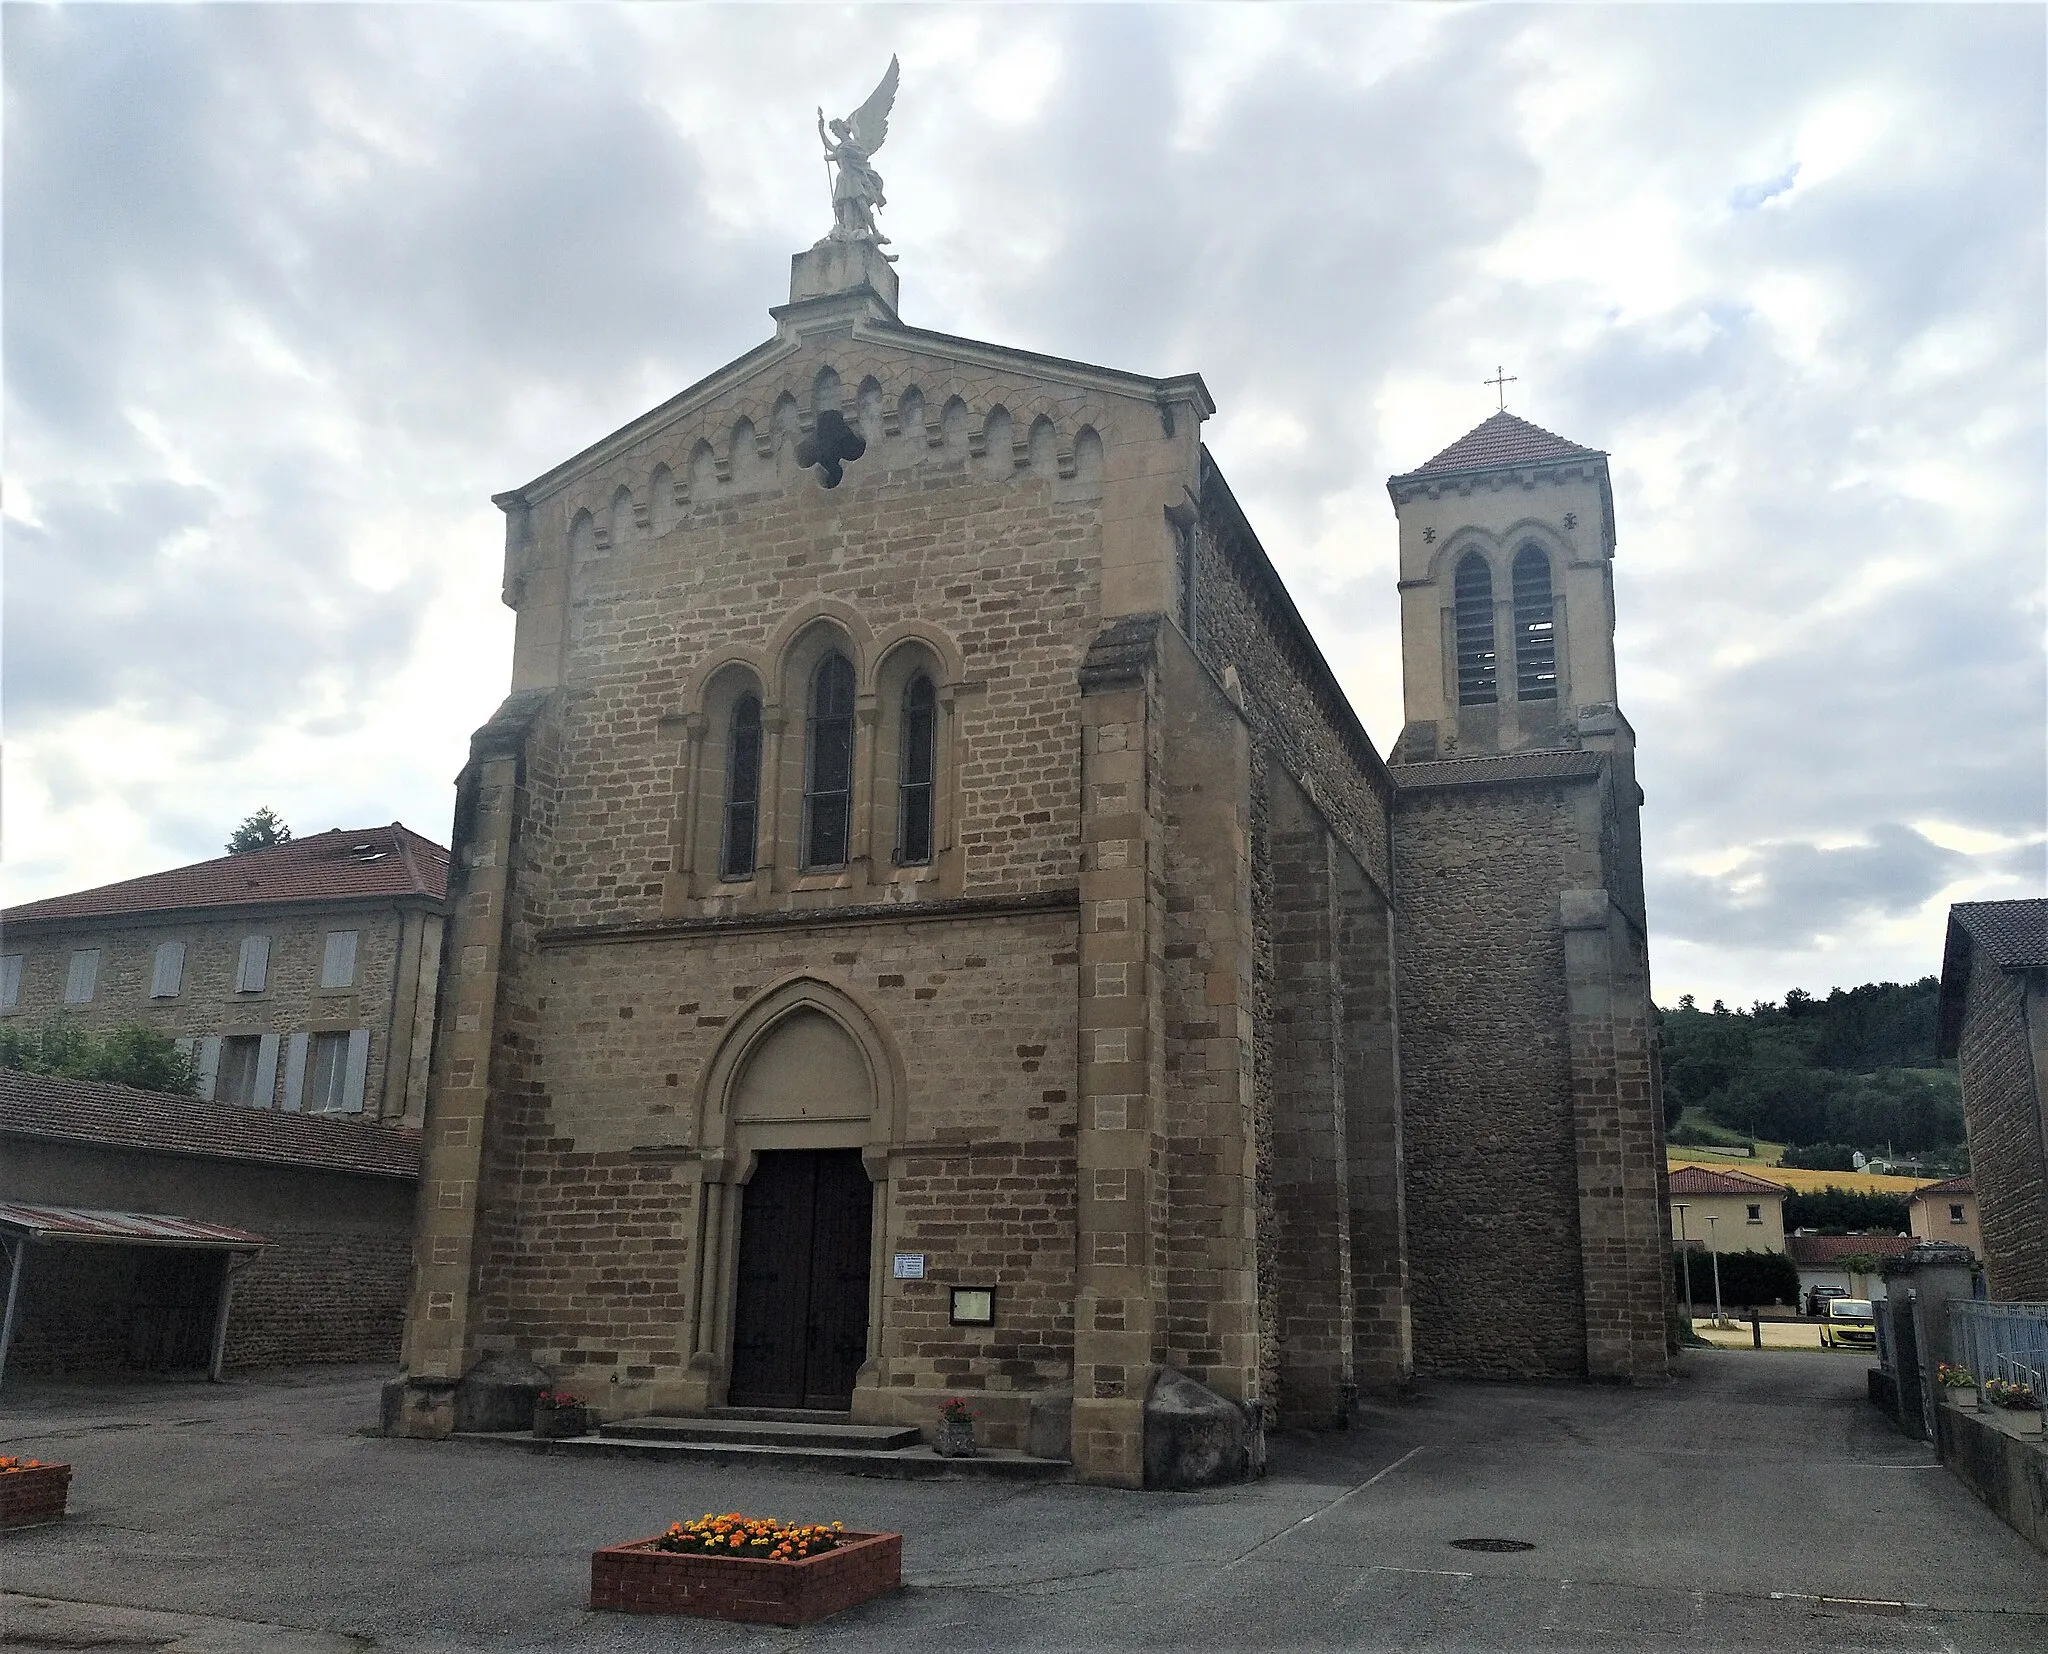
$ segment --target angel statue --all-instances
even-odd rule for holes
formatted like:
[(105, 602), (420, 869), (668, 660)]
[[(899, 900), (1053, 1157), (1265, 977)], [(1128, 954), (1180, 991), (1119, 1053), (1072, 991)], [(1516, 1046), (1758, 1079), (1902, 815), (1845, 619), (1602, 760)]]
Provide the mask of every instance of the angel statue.
[[(886, 139), (889, 116), (898, 87), (899, 65), (894, 55), (874, 93), (845, 120), (833, 119), (828, 124), (821, 107), (818, 111), (818, 129), (828, 165), (837, 164), (832, 190), (835, 224), (825, 241), (862, 242), (880, 247), (890, 242), (874, 222), (874, 212), (886, 203), (881, 178), (869, 161)], [(881, 255), (893, 263), (894, 255)]]

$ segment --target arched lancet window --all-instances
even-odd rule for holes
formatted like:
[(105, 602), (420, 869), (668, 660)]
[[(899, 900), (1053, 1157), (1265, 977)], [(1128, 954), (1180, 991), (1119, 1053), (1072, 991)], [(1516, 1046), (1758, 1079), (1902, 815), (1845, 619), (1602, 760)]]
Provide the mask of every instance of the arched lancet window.
[(753, 693), (740, 696), (732, 711), (728, 728), (725, 798), (720, 860), (720, 878), (729, 881), (749, 878), (755, 872), (762, 741), (761, 701)]
[(1521, 702), (1557, 698), (1556, 646), (1549, 557), (1537, 546), (1532, 544), (1521, 547), (1513, 564), (1513, 619), (1517, 697)]
[(812, 679), (808, 718), (805, 805), (805, 867), (842, 866), (849, 858), (853, 751), (854, 673), (845, 656), (833, 651), (820, 660)]
[(937, 705), (931, 679), (920, 672), (905, 688), (901, 721), (897, 842), (895, 859), (900, 866), (928, 863), (932, 860), (933, 840)]
[(1459, 705), (1492, 704), (1497, 700), (1497, 664), (1490, 569), (1482, 555), (1476, 551), (1468, 553), (1457, 566), (1454, 583), (1454, 609)]

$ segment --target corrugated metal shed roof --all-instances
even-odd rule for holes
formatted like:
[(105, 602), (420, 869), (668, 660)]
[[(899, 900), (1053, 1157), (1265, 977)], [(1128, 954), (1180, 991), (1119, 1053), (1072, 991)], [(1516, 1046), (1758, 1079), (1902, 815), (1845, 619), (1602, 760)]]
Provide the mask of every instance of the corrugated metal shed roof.
[(265, 1238), (230, 1226), (195, 1221), (175, 1216), (40, 1205), (18, 1202), (0, 1202), (0, 1226), (23, 1230), (36, 1240), (240, 1250), (255, 1250), (267, 1244)]

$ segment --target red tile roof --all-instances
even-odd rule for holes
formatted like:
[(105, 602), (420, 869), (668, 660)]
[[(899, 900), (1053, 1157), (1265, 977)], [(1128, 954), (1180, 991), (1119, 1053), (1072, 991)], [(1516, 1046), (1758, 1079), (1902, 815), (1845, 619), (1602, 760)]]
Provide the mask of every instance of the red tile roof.
[(407, 898), (445, 900), (449, 851), (397, 823), (386, 826), (328, 832), (274, 846), (17, 906), (0, 913), (0, 922), (11, 924), (275, 903)]
[(418, 1178), (421, 1154), (419, 1131), (355, 1120), (261, 1110), (95, 1082), (0, 1069), (0, 1134), (193, 1156), (409, 1179)]
[(1414, 477), (1548, 462), (1568, 459), (1605, 457), (1600, 451), (1580, 446), (1504, 411), (1494, 414), (1405, 477)]
[(1744, 1197), (1761, 1195), (1782, 1199), (1788, 1193), (1782, 1186), (1741, 1172), (1715, 1170), (1697, 1167), (1681, 1167), (1668, 1173), (1669, 1191), (1675, 1195), (1720, 1195)]
[(1786, 1248), (1796, 1265), (1809, 1269), (1830, 1267), (1843, 1258), (1859, 1255), (1880, 1258), (1902, 1255), (1915, 1244), (1913, 1237), (1892, 1235), (1856, 1235), (1844, 1236), (1795, 1235), (1787, 1237)]
[(1966, 1196), (1974, 1194), (1972, 1178), (1969, 1173), (1948, 1180), (1923, 1186), (1915, 1190), (1908, 1198), (1914, 1200)]

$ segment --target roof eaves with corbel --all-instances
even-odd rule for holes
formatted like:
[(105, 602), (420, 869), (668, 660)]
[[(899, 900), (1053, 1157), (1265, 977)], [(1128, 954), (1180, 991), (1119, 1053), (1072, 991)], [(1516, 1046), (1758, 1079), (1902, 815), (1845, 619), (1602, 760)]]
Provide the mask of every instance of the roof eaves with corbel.
[[(1173, 405), (1193, 402), (1198, 420), (1211, 418), (1217, 409), (1212, 396), (1198, 372), (1160, 378), (873, 319), (853, 326), (852, 338), (894, 344), (963, 365), (996, 369), (1021, 369), (1107, 394), (1142, 401), (1157, 408), (1170, 435)], [(503, 510), (532, 505), (579, 476), (682, 421), (744, 381), (801, 350), (802, 340), (778, 336), (751, 350), (519, 488), (492, 495), (493, 502)]]

